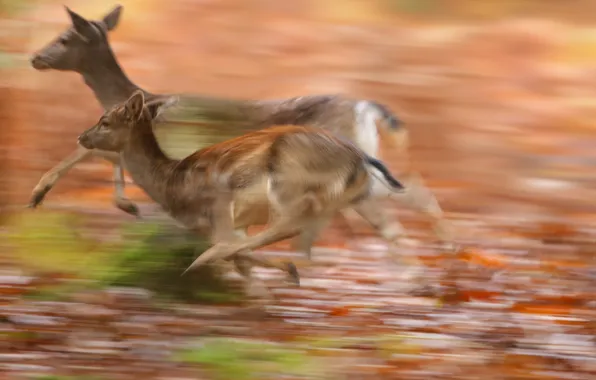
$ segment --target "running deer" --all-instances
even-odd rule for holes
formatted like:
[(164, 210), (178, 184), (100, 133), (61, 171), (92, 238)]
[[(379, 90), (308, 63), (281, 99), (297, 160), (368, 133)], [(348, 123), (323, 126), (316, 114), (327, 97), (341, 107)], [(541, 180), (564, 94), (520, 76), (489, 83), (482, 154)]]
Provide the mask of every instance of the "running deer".
[[(348, 206), (359, 207), (372, 197), (374, 186), (384, 186), (393, 191), (402, 191), (403, 187), (380, 161), (369, 156), (346, 139), (324, 130), (300, 126), (275, 126), (254, 132), (201, 149), (181, 160), (168, 157), (160, 148), (153, 130), (153, 122), (163, 102), (146, 103), (143, 91), (138, 90), (125, 102), (104, 113), (97, 124), (80, 135), (79, 144), (87, 149), (99, 149), (119, 154), (125, 167), (136, 184), (177, 221), (187, 228), (209, 236), (215, 245), (200, 256), (189, 269), (212, 259), (234, 259), (237, 269), (251, 285), (250, 267), (253, 263), (285, 270), (297, 279), (297, 271), (292, 263), (281, 266), (246, 252), (297, 235), (316, 235), (322, 226), (338, 211)], [(246, 237), (246, 229), (251, 225), (262, 225), (272, 222), (270, 228), (254, 236)]]
[[(239, 131), (252, 131), (276, 125), (289, 124), (323, 128), (348, 138), (371, 157), (379, 157), (380, 134), (391, 146), (392, 150), (399, 155), (402, 168), (399, 172), (407, 191), (397, 199), (430, 218), (435, 233), (439, 240), (451, 245), (453, 241), (451, 230), (436, 199), (424, 185), (420, 176), (410, 167), (408, 155), (408, 131), (386, 107), (373, 101), (352, 99), (336, 95), (316, 95), (277, 100), (256, 100), (224, 99), (195, 95), (181, 95), (170, 107), (162, 107), (162, 121), (155, 126), (159, 131), (176, 124), (195, 124), (199, 128), (217, 128), (217, 142), (239, 135)], [(108, 33), (117, 27), (123, 7), (117, 6), (100, 20), (89, 21), (66, 7), (72, 25), (45, 47), (32, 56), (31, 63), (36, 70), (57, 70), (78, 72), (106, 111), (127, 99), (140, 88), (127, 77), (117, 61), (108, 41)], [(33, 208), (37, 207), (59, 179), (82, 160), (93, 155), (112, 161), (115, 186), (114, 201), (117, 207), (128, 213), (138, 216), (138, 207), (125, 196), (123, 171), (118, 156), (110, 152), (86, 149), (80, 145), (77, 150), (45, 174), (34, 188), (29, 206)], [(406, 241), (404, 229), (397, 220), (391, 220), (379, 202), (371, 200), (365, 208), (356, 211), (375, 228), (384, 238), (397, 243)], [(142, 90), (147, 101), (165, 96)], [(394, 196), (381, 190), (383, 196)]]

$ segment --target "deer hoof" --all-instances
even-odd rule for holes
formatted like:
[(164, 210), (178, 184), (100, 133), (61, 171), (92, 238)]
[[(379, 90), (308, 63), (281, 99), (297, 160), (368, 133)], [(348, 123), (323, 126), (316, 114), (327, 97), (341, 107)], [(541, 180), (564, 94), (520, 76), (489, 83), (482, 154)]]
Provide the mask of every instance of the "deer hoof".
[(36, 202), (36, 199), (32, 199), (30, 203), (27, 206), (27, 208), (34, 209), (39, 205), (39, 202)]
[(138, 208), (134, 203), (129, 200), (125, 199), (117, 199), (119, 200), (115, 200), (115, 203), (116, 207), (130, 215), (134, 216), (139, 219), (141, 218), (139, 209)]
[(290, 262), (287, 262), (288, 277), (289, 275), (288, 281), (297, 286), (300, 286), (300, 276), (298, 272), (297, 268), (294, 263)]
[(35, 208), (41, 204), (44, 199), (46, 194), (51, 190), (52, 186), (48, 185), (39, 190), (34, 190), (29, 204), (28, 207), (31, 208)]

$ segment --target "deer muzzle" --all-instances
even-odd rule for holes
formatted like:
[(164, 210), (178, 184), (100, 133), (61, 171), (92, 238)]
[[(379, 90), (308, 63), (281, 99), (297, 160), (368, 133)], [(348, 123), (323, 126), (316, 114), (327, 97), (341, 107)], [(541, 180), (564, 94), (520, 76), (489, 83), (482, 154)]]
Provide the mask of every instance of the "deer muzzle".
[(30, 60), (30, 62), (33, 68), (37, 70), (45, 70), (50, 68), (50, 66), (46, 59), (41, 55), (37, 54), (35, 54)]
[(82, 133), (78, 138), (77, 143), (83, 147), (87, 149), (93, 149), (91, 142), (87, 133)]

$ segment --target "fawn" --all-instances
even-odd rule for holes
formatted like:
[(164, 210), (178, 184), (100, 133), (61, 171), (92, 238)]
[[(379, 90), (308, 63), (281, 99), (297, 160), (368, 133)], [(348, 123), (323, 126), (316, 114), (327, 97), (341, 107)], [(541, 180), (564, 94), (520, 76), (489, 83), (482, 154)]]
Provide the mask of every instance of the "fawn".
[[(325, 129), (348, 138), (371, 157), (378, 157), (380, 134), (399, 155), (402, 168), (399, 172), (406, 189), (399, 199), (420, 212), (432, 220), (434, 230), (439, 239), (449, 244), (454, 240), (449, 226), (437, 201), (430, 191), (424, 186), (420, 177), (410, 166), (408, 156), (408, 131), (386, 106), (369, 100), (353, 99), (337, 95), (317, 95), (275, 100), (222, 99), (196, 95), (180, 95), (171, 107), (161, 107), (163, 120), (155, 125), (157, 129), (178, 123), (204, 123), (218, 127), (219, 142), (238, 135), (238, 129), (244, 131), (255, 130), (282, 124), (303, 125)], [(38, 70), (48, 70), (73, 71), (81, 75), (105, 110), (125, 101), (140, 88), (128, 78), (118, 63), (108, 41), (108, 33), (116, 28), (120, 19), (123, 7), (118, 5), (100, 20), (88, 20), (66, 7), (71, 23), (70, 27), (31, 58), (31, 65)], [(30, 207), (37, 207), (58, 180), (80, 161), (92, 155), (103, 157), (112, 163), (115, 187), (114, 200), (117, 207), (138, 217), (138, 207), (125, 196), (123, 172), (118, 155), (101, 150), (89, 150), (79, 146), (75, 152), (44, 174), (32, 193)], [(376, 229), (384, 238), (393, 242), (399, 242), (406, 236), (399, 221), (389, 219), (387, 213), (378, 202), (371, 200), (365, 205), (355, 210)], [(148, 102), (165, 97), (142, 90)], [(393, 196), (384, 189), (379, 189), (383, 196)]]
[[(316, 235), (323, 224), (342, 208), (363, 204), (373, 196), (375, 186), (385, 186), (394, 191), (402, 191), (403, 187), (380, 161), (369, 156), (346, 139), (321, 129), (290, 125), (273, 127), (253, 132), (202, 149), (181, 160), (170, 158), (161, 150), (155, 136), (152, 124), (163, 102), (145, 103), (144, 93), (138, 90), (124, 103), (116, 106), (102, 116), (97, 124), (79, 136), (79, 143), (87, 149), (99, 149), (120, 154), (125, 167), (135, 182), (157, 203), (177, 221), (189, 229), (208, 235), (216, 245), (201, 255), (189, 269), (212, 259), (226, 259), (233, 257), (238, 270), (251, 285), (250, 262), (285, 270), (297, 279), (297, 273), (292, 263), (285, 267), (257, 258), (246, 251), (298, 235)], [(246, 228), (259, 224), (273, 223), (268, 229), (254, 236), (246, 237)]]

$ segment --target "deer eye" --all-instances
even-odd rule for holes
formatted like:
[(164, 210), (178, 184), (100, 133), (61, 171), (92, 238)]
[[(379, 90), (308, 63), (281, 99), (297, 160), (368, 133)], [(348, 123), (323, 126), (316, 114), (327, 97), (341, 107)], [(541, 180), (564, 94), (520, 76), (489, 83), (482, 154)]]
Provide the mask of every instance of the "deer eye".
[(65, 37), (61, 37), (58, 42), (62, 45), (66, 46), (67, 44), (68, 46), (69, 40)]
[(104, 120), (102, 119), (101, 118), (97, 124), (97, 129), (100, 130), (104, 130), (108, 125), (108, 123)]

